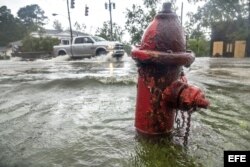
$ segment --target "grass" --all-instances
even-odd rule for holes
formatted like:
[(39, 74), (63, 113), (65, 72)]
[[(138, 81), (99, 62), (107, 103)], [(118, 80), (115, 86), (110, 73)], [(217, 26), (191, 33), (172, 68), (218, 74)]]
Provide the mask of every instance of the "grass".
[(203, 165), (196, 162), (194, 158), (188, 155), (187, 151), (182, 147), (184, 146), (174, 144), (171, 140), (167, 139), (163, 139), (155, 141), (156, 140), (140, 139), (139, 139), (137, 144), (135, 148), (135, 154), (131, 156), (131, 166), (138, 167), (202, 167)]

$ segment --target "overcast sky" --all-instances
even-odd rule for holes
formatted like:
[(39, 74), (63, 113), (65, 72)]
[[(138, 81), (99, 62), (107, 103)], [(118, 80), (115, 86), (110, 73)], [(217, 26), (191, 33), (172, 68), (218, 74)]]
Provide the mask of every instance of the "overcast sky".
[[(104, 4), (109, 0), (75, 0), (75, 8), (70, 10), (71, 15), (72, 25), (77, 21), (80, 25), (84, 23), (87, 27), (86, 32), (92, 34), (94, 34), (97, 28), (102, 27), (103, 21), (109, 21), (109, 13), (107, 9), (106, 11)], [(16, 16), (18, 11), (21, 7), (25, 7), (26, 5), (37, 4), (41, 7), (41, 9), (45, 11), (45, 15), (49, 18), (48, 24), (44, 27), (49, 29), (53, 29), (53, 21), (56, 19), (61, 22), (64, 29), (68, 28), (69, 26), (67, 18), (67, 3), (66, 5), (67, 0), (0, 0), (0, 6), (6, 5), (10, 9), (12, 14)], [(126, 8), (131, 8), (132, 4), (136, 4), (141, 5), (143, 2), (143, 0), (111, 0), (111, 2), (114, 2), (116, 7), (113, 11), (113, 21), (122, 27), (124, 27), (126, 19), (125, 18), (125, 14)], [(182, 1), (184, 4), (184, 23), (187, 18), (185, 18), (185, 13), (193, 8), (191, 5), (187, 4), (186, 0), (177, 0), (177, 6), (180, 10), (177, 10), (177, 15), (180, 15), (181, 3)], [(85, 5), (89, 6), (89, 16), (85, 16)], [(52, 13), (56, 13), (61, 14), (56, 17), (52, 16)], [(126, 35), (124, 40), (128, 40), (126, 37)], [(162, 2), (167, 2), (164, 0), (162, 0)]]

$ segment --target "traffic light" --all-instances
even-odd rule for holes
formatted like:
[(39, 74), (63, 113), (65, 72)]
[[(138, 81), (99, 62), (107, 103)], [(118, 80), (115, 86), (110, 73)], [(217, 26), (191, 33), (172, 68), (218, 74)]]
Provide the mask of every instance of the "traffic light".
[(105, 3), (105, 9), (108, 9), (108, 5), (109, 4)]
[(85, 16), (88, 16), (89, 8), (88, 6), (85, 6)]
[(71, 8), (75, 8), (75, 0), (71, 0)]

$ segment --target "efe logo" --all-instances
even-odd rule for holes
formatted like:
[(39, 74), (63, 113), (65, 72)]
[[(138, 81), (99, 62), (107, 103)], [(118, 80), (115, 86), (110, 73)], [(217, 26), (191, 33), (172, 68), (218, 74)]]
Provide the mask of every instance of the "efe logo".
[(250, 151), (224, 151), (224, 167), (250, 167)]
[(228, 155), (228, 162), (246, 162), (246, 155)]

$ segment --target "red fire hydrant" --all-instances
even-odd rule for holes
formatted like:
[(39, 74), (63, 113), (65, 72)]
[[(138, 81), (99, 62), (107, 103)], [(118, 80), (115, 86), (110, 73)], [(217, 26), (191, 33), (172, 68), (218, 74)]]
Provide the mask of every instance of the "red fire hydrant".
[(177, 15), (171, 11), (171, 3), (164, 3), (162, 11), (157, 14), (144, 33), (140, 46), (132, 50), (132, 58), (137, 62), (139, 77), (138, 77), (136, 110), (135, 119), (135, 126), (138, 131), (144, 134), (154, 135), (159, 134), (165, 134), (171, 132), (174, 126), (174, 118), (177, 110), (183, 110), (187, 111), (195, 107), (205, 108), (210, 104), (202, 92), (199, 88), (188, 84), (183, 71), (183, 66), (189, 67), (195, 59), (193, 52), (186, 52), (184, 34)]

